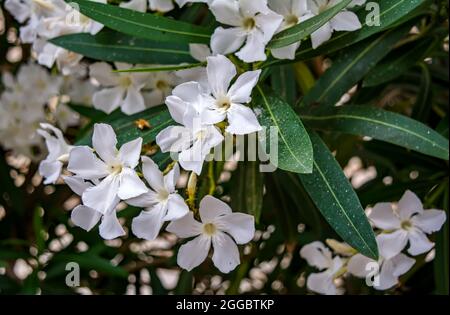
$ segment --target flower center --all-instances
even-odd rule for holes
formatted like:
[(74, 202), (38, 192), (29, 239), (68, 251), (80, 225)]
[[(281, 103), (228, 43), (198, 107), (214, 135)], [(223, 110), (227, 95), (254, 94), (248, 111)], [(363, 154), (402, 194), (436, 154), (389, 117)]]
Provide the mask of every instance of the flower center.
[(111, 174), (116, 174), (114, 175), (121, 173), (122, 171), (123, 166), (120, 164), (113, 164), (108, 166), (108, 170), (110, 173)]
[(293, 14), (290, 15), (289, 15), (285, 18), (285, 22), (287, 26), (293, 26), (298, 24), (299, 20), (297, 16)]
[(406, 220), (401, 223), (401, 228), (405, 230), (409, 230), (412, 226), (412, 223), (408, 220)]
[(168, 89), (169, 86), (167, 82), (163, 80), (158, 80), (155, 85), (158, 90), (164, 90)]
[(211, 236), (215, 234), (217, 230), (216, 226), (212, 223), (208, 223), (203, 225), (203, 232), (209, 236)]
[(132, 81), (130, 77), (128, 76), (122, 76), (119, 80), (120, 87), (121, 86), (125, 88), (127, 88), (132, 85)]
[(242, 25), (245, 30), (249, 31), (255, 28), (256, 24), (256, 22), (254, 18), (252, 17), (248, 17), (243, 20), (243, 24)]
[(197, 140), (202, 140), (206, 138), (207, 134), (206, 130), (201, 130), (197, 132), (195, 136), (196, 136)]
[(226, 96), (222, 97), (221, 97), (216, 100), (216, 105), (220, 110), (227, 111), (231, 105), (231, 100)]
[(169, 193), (168, 191), (164, 190), (160, 191), (159, 190), (157, 197), (156, 197), (159, 202), (162, 203), (167, 202), (170, 194)]
[(45, 0), (33, 0), (33, 2), (42, 7), (46, 9), (52, 10), (54, 7), (53, 5)]

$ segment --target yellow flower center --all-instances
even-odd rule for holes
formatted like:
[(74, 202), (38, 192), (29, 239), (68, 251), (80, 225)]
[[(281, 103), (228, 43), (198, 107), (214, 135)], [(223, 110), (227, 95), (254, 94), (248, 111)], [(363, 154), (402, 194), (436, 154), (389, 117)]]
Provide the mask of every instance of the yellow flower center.
[(167, 89), (168, 89), (169, 85), (166, 81), (162, 80), (158, 80), (155, 85), (158, 90), (162, 90), (163, 91)]
[(256, 26), (256, 22), (254, 18), (252, 17), (248, 17), (243, 20), (243, 24), (242, 25), (245, 30), (249, 31), (255, 28)]
[(409, 230), (412, 226), (412, 223), (408, 220), (406, 220), (401, 223), (401, 228), (405, 230)]
[(211, 223), (208, 223), (203, 225), (203, 231), (206, 235), (211, 236), (215, 234), (217, 230), (216, 226), (215, 225)]
[(285, 18), (286, 25), (289, 26), (293, 26), (298, 24), (299, 20), (297, 16), (293, 14), (290, 15)]
[(108, 166), (108, 171), (109, 169), (110, 174), (118, 174), (122, 172), (123, 166), (120, 164), (113, 164)]

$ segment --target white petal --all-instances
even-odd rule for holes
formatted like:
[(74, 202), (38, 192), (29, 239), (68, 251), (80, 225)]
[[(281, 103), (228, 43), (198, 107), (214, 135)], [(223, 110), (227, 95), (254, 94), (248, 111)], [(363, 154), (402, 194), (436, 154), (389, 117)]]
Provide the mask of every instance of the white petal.
[(374, 283), (374, 288), (381, 291), (390, 289), (398, 284), (398, 277), (393, 274), (393, 270), (394, 270), (393, 266), (390, 260), (386, 260), (388, 261), (384, 261), (381, 267), (379, 274), (379, 283)]
[(106, 162), (106, 163), (115, 162), (118, 152), (116, 147), (117, 143), (116, 135), (113, 129), (110, 125), (106, 124), (95, 124), (94, 127), (93, 137), (92, 139), (93, 147), (102, 160)]
[(133, 198), (139, 196), (148, 192), (149, 190), (142, 181), (139, 177), (135, 171), (129, 168), (124, 168), (120, 175), (120, 183), (119, 188), (117, 194), (122, 200)]
[(202, 234), (202, 224), (194, 219), (192, 212), (188, 212), (187, 215), (180, 219), (172, 222), (167, 226), (166, 231), (174, 234), (181, 238), (188, 238), (196, 236)]
[(18, 22), (23, 23), (29, 18), (32, 12), (31, 11), (31, 5), (26, 3), (26, 2), (15, 0), (6, 0), (4, 5), (7, 10), (11, 13)]
[(227, 132), (231, 134), (242, 135), (248, 134), (262, 130), (262, 128), (258, 121), (254, 112), (250, 108), (243, 105), (233, 104), (228, 111), (228, 119), (229, 125), (226, 129)]
[(202, 263), (206, 258), (209, 252), (210, 247), (211, 243), (211, 239), (201, 235), (181, 246), (178, 253), (177, 260), (178, 265), (182, 268), (190, 271)]
[(446, 215), (445, 211), (433, 209), (429, 210), (425, 210), (424, 212), (413, 217), (411, 221), (412, 221), (413, 225), (417, 227), (427, 234), (430, 234), (439, 231), (442, 227), (446, 220)]
[(404, 254), (399, 254), (390, 260), (393, 266), (393, 275), (398, 277), (406, 273), (412, 268), (415, 263), (415, 259), (409, 257)]
[(104, 89), (95, 93), (94, 94), (92, 99), (94, 107), (99, 110), (103, 111), (108, 114), (112, 113), (112, 112), (118, 108), (123, 100), (124, 95), (125, 91), (122, 87), (118, 86), (118, 87)]
[(142, 160), (142, 168), (144, 176), (147, 181), (151, 187), (152, 188), (157, 191), (160, 191), (165, 189), (164, 179), (163, 174), (159, 169), (158, 165), (150, 158), (143, 155)]
[(132, 1), (124, 2), (120, 3), (120, 7), (126, 8), (132, 10), (140, 12), (146, 12), (147, 8), (147, 0), (130, 0)]
[(118, 75), (113, 72), (113, 68), (108, 63), (102, 62), (92, 64), (89, 68), (90, 76), (97, 80), (102, 86), (111, 86), (118, 85)]
[(408, 240), (408, 232), (402, 229), (400, 229), (390, 233), (383, 233), (377, 236), (377, 241), (379, 248), (380, 255), (385, 259), (389, 259), (397, 255), (406, 247)]
[(206, 58), (212, 55), (212, 53), (210, 49), (209, 46), (202, 44), (189, 44), (189, 48), (191, 56), (195, 59), (201, 62), (204, 62), (208, 59)]
[(203, 153), (207, 148), (200, 139), (194, 142), (191, 148), (184, 150), (180, 153), (178, 157), (178, 161), (183, 169), (190, 171), (194, 171), (198, 175), (200, 175), (202, 170), (204, 161), (206, 157), (207, 153), (205, 154)]
[(240, 6), (240, 10), (244, 16), (253, 16), (257, 14), (258, 13), (265, 13), (269, 12), (269, 10), (267, 6), (267, 2), (266, 0), (262, 1), (246, 0), (240, 0), (239, 3)]
[(331, 38), (332, 34), (331, 24), (329, 23), (330, 22), (326, 23), (321, 27), (313, 33), (311, 35), (312, 46), (314, 50), (315, 49), (325, 42), (329, 40)]
[(226, 234), (221, 232), (217, 232), (212, 238), (213, 250), (214, 248), (212, 259), (215, 266), (223, 273), (228, 273), (236, 268), (240, 263), (240, 257), (238, 248), (235, 242)]
[(348, 11), (344, 11), (339, 13), (335, 16), (335, 17), (331, 19), (330, 23), (332, 28), (337, 31), (354, 31), (361, 28), (362, 26), (356, 14), (352, 12)]
[(308, 8), (307, 1), (305, 0), (294, 0), (296, 1), (292, 1), (292, 13), (299, 17), (303, 15), (307, 12), (308, 12)]
[(125, 99), (121, 105), (121, 108), (122, 112), (128, 115), (132, 115), (140, 112), (145, 110), (146, 108), (144, 98), (140, 92), (134, 86), (130, 86), (127, 90)]
[(317, 273), (310, 274), (307, 280), (307, 285), (308, 289), (312, 291), (320, 294), (329, 295), (334, 295), (338, 294), (338, 291), (333, 281), (333, 275), (332, 275), (326, 271), (325, 272)]
[(153, 206), (158, 203), (157, 197), (157, 193), (151, 190), (150, 189), (147, 193), (140, 195), (136, 197), (125, 200), (126, 203), (134, 207), (147, 208), (149, 208)]
[(255, 231), (255, 221), (253, 216), (251, 215), (240, 213), (232, 213), (230, 214), (224, 215), (216, 219), (215, 221), (219, 228), (221, 230), (228, 233), (233, 237), (237, 244), (245, 244), (249, 242), (253, 239)]
[(164, 217), (164, 221), (171, 221), (180, 219), (187, 215), (189, 211), (189, 209), (183, 198), (180, 195), (176, 194), (171, 194), (168, 201), (167, 206), (167, 215)]
[(251, 94), (253, 89), (258, 82), (261, 73), (261, 69), (256, 71), (252, 71), (246, 72), (239, 76), (235, 83), (231, 87), (228, 93), (233, 103), (249, 103), (251, 100)]
[(295, 43), (288, 46), (280, 48), (273, 49), (272, 48), (271, 53), (275, 58), (280, 59), (294, 60), (295, 58), (296, 52), (300, 45), (300, 43)]
[(108, 175), (107, 167), (105, 163), (98, 159), (90, 148), (86, 146), (79, 147), (75, 147), (71, 152), (69, 158), (68, 170), (73, 173), (82, 178), (87, 179), (98, 179), (104, 177)]
[(247, 37), (247, 39), (245, 44), (240, 51), (236, 53), (236, 56), (243, 61), (247, 63), (251, 63), (259, 61), (265, 61), (267, 58), (265, 51), (264, 34), (257, 30), (250, 33)]
[(84, 191), (93, 186), (91, 183), (85, 181), (81, 178), (74, 176), (64, 176), (63, 178), (65, 183), (69, 186), (70, 189), (78, 195), (81, 196), (84, 192)]
[(212, 4), (208, 7), (212, 12), (216, 18), (217, 21), (223, 24), (235, 26), (239, 26), (241, 23), (241, 19), (239, 3), (238, 1), (220, 0), (214, 0)]
[(402, 197), (398, 203), (398, 213), (401, 219), (404, 220), (408, 220), (415, 214), (419, 214), (423, 212), (423, 206), (421, 200), (412, 192), (408, 190), (407, 190)]
[(364, 278), (368, 275), (371, 270), (372, 269), (368, 268), (370, 263), (377, 263), (372, 259), (367, 257), (360, 254), (355, 254), (357, 255), (352, 256), (348, 262), (347, 267), (348, 272), (355, 276), (359, 278)]
[(301, 248), (300, 252), (300, 256), (307, 261), (307, 263), (311, 266), (318, 268), (319, 270), (326, 269), (330, 268), (332, 264), (332, 256), (331, 251), (327, 248), (325, 246), (322, 242), (317, 241), (306, 245)]
[(413, 256), (415, 256), (423, 254), (429, 251), (434, 247), (434, 243), (430, 241), (429, 240), (426, 235), (426, 234), (421, 231), (417, 229), (411, 229), (409, 233), (409, 244), (408, 253)]
[(262, 30), (263, 34), (263, 43), (266, 44), (270, 41), (275, 33), (279, 28), (283, 21), (283, 16), (279, 15), (272, 11), (271, 11), (266, 14), (260, 14), (255, 17), (256, 25)]
[(235, 65), (226, 57), (221, 55), (212, 57), (208, 57), (207, 72), (209, 83), (210, 83), (213, 95), (217, 97), (221, 97), (226, 95), (231, 82), (236, 75), (237, 74)]
[(153, 240), (157, 237), (164, 222), (163, 218), (166, 212), (164, 208), (159, 206), (157, 206), (147, 211), (142, 211), (139, 216), (134, 218), (132, 222), (132, 230), (133, 234), (139, 238), (149, 240)]
[(95, 210), (104, 214), (108, 213), (117, 201), (117, 194), (119, 186), (119, 180), (118, 176), (110, 175), (103, 180), (99, 185), (88, 188), (82, 195), (83, 204)]
[(387, 230), (400, 229), (401, 225), (400, 219), (396, 216), (392, 207), (391, 203), (377, 203), (372, 210), (368, 216), (371, 221), (374, 225), (376, 227), (380, 229)]
[(139, 138), (136, 139), (124, 144), (120, 149), (118, 155), (118, 156), (121, 162), (122, 160), (123, 165), (133, 169), (138, 165), (141, 152), (143, 139), (139, 137)]
[(73, 209), (71, 215), (71, 219), (75, 225), (82, 228), (87, 231), (88, 231), (92, 230), (99, 221), (102, 215), (100, 212), (96, 211), (93, 209), (83, 205), (80, 205)]
[(203, 223), (213, 222), (214, 221), (221, 216), (232, 214), (232, 209), (224, 202), (212, 196), (208, 195), (201, 199), (199, 213), (200, 211), (200, 217)]
[(44, 183), (46, 185), (51, 184), (55, 184), (57, 180), (58, 180), (62, 170), (63, 164), (62, 162), (58, 161), (49, 161), (45, 160), (40, 163), (39, 168), (39, 173), (45, 178)]
[[(268, 4), (270, 8), (271, 9), (277, 13), (282, 14), (280, 15), (286, 16), (290, 14), (291, 12), (291, 6), (292, 0), (287, 1), (273, 0), (268, 0)], [(296, 2), (295, 0), (293, 1)]]
[(180, 176), (180, 169), (178, 163), (175, 163), (175, 164), (170, 172), (165, 176), (164, 177), (164, 184), (168, 191), (171, 193), (175, 192), (177, 182)]
[(115, 210), (112, 214), (104, 215), (101, 223), (99, 227), (100, 236), (107, 240), (111, 240), (117, 238), (126, 234), (118, 219)]
[(168, 12), (174, 9), (174, 5), (173, 5), (172, 1), (164, 0), (151, 0), (149, 1), (150, 5), (150, 9), (153, 11), (164, 12)]
[(191, 130), (184, 127), (178, 126), (170, 126), (161, 131), (156, 137), (156, 142), (160, 148), (162, 152), (179, 152), (186, 148), (190, 147), (192, 139)]
[(211, 38), (211, 47), (213, 54), (228, 54), (232, 53), (236, 51), (244, 44), (246, 37), (245, 33), (243, 32), (241, 28), (232, 28), (224, 29), (223, 27), (219, 27), (215, 29), (215, 30)]

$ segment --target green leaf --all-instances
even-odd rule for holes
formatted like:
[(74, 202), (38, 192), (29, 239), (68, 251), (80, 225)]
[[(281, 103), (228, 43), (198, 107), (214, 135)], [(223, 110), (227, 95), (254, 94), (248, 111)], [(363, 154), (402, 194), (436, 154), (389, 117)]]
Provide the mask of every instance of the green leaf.
[[(122, 113), (116, 112), (112, 114), (100, 122), (110, 124), (116, 132), (118, 144), (121, 145), (142, 136), (144, 144), (154, 141), (157, 134), (168, 126), (177, 124), (172, 119), (168, 110), (160, 107), (155, 107), (131, 116), (128, 116)], [(91, 145), (92, 131), (77, 142), (77, 145)], [(150, 124), (151, 128), (142, 130), (136, 126), (136, 121), (140, 119), (146, 120)]]
[(375, 236), (357, 196), (348, 180), (344, 174), (340, 166), (334, 158), (332, 154), (317, 134), (311, 131), (310, 136), (313, 144), (315, 157), (313, 174), (300, 174), (299, 176), (306, 190), (327, 221), (342, 238), (343, 240), (356, 249), (362, 254), (377, 260), (378, 256), (378, 250)]
[(268, 45), (268, 48), (272, 49), (284, 47), (303, 40), (313, 33), (330, 20), (337, 14), (348, 6), (352, 0), (342, 0), (341, 2), (323, 12), (316, 16), (285, 30), (274, 36), (274, 37)]
[(353, 105), (334, 108), (326, 108), (311, 110), (307, 113), (300, 115), (306, 124), (312, 128), (329, 131), (346, 133), (355, 135), (366, 136), (404, 147), (411, 150), (419, 152), (423, 154), (447, 160), (449, 159), (449, 147), (448, 140), (435, 131), (423, 124), (408, 117), (373, 107)]
[[(442, 228), (438, 233), (436, 237), (436, 257), (434, 262), (435, 276), (437, 294), (445, 295), (449, 295), (449, 269), (448, 267), (450, 262), (449, 257), (449, 249), (450, 245), (448, 229), (449, 229), (448, 219)], [(443, 185), (445, 186), (443, 196), (443, 208), (448, 218), (449, 198), (449, 192), (448, 181)]]
[(154, 14), (138, 12), (112, 5), (108, 5), (84, 0), (71, 0), (70, 4), (76, 4), (75, 6), (81, 13), (111, 29), (134, 36), (149, 39), (153, 41), (160, 41), (180, 43), (209, 43), (211, 34), (210, 30), (202, 27)]
[(157, 72), (172, 71), (176, 71), (195, 68), (199, 67), (206, 66), (206, 62), (200, 62), (202, 63), (187, 64), (168, 66), (158, 66), (154, 67), (138, 68), (133, 68), (121, 70), (116, 70), (112, 72), (117, 73), (144, 72)]
[(282, 99), (286, 101), (288, 104), (293, 105), (296, 103), (297, 97), (297, 91), (295, 81), (295, 75), (294, 68), (290, 65), (281, 65), (283, 66), (273, 67), (271, 75), (271, 85), (274, 91), (276, 91)]
[(196, 61), (190, 55), (188, 43), (170, 43), (138, 38), (106, 29), (94, 36), (88, 33), (74, 34), (64, 35), (50, 40), (51, 43), (82, 55), (93, 59), (112, 62), (123, 62), (133, 64), (166, 64), (191, 63)]
[[(288, 104), (272, 92), (264, 92), (260, 86), (257, 86), (257, 92), (254, 102), (257, 109), (262, 112), (258, 115), (259, 123), (266, 128), (266, 133), (267, 137), (266, 142), (268, 151), (272, 154), (270, 145), (271, 141), (278, 140), (278, 161), (276, 166), (284, 170), (299, 173), (309, 173), (312, 171), (313, 157), (313, 152), (311, 142), (307, 133), (301, 121), (296, 114)], [(270, 130), (271, 126), (275, 129), (276, 133)], [(272, 163), (277, 162), (271, 160)]]
[(433, 103), (433, 99), (432, 80), (430, 71), (426, 63), (422, 62), (419, 64), (422, 72), (422, 75), (420, 79), (420, 89), (418, 92), (416, 100), (413, 109), (412, 118), (426, 123), (428, 120)]
[(318, 81), (302, 101), (300, 106), (309, 106), (316, 103), (325, 106), (332, 106), (336, 104), (345, 93), (359, 81), (363, 78), (365, 74), (377, 64), (390, 50), (409, 30), (411, 26), (408, 26), (386, 32), (375, 39), (368, 39), (355, 48), (350, 48), (343, 52), (340, 56)]
[(412, 43), (394, 51), (368, 73), (363, 82), (363, 87), (370, 87), (379, 85), (390, 81), (400, 76), (427, 56), (430, 51), (438, 42), (429, 38), (426, 38), (420, 41)]
[[(304, 42), (296, 54), (296, 61), (309, 59), (320, 55), (329, 54), (359, 42), (375, 34), (386, 30), (390, 28), (401, 21), (403, 22), (424, 13), (429, 7), (424, 5), (429, 0), (380, 0), (375, 4), (378, 4), (380, 9), (379, 14), (373, 11), (373, 19), (368, 22), (378, 19), (381, 23), (369, 26), (366, 20), (371, 12), (361, 8), (357, 13), (359, 19), (362, 25), (361, 29), (351, 32), (341, 32), (335, 34), (331, 39), (314, 50), (310, 43)], [(270, 60), (264, 64), (264, 67), (272, 66), (276, 64), (285, 63), (287, 61), (279, 60)]]
[(264, 187), (263, 174), (259, 168), (259, 162), (255, 161), (247, 161), (247, 160), (238, 164), (238, 168), (233, 173), (231, 183), (231, 200), (232, 208), (238, 211), (244, 212), (254, 216), (257, 224), (259, 221), (263, 204), (263, 195)]

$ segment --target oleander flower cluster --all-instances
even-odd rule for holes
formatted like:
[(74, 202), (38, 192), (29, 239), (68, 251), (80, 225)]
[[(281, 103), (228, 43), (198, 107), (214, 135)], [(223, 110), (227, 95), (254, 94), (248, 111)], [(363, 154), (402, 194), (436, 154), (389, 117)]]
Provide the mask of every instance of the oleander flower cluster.
[(368, 211), (368, 217), (377, 233), (376, 239), (380, 256), (378, 262), (359, 253), (347, 244), (330, 239), (326, 240), (329, 248), (320, 241), (316, 241), (304, 246), (300, 252), (301, 257), (305, 259), (309, 265), (319, 270), (319, 273), (311, 273), (307, 279), (307, 286), (309, 290), (320, 294), (331, 295), (343, 294), (345, 290), (341, 285), (337, 286), (337, 279), (344, 279), (350, 276), (369, 280), (374, 289), (383, 291), (391, 289), (398, 285), (402, 276), (412, 269), (415, 264), (426, 259), (424, 255), (430, 252), (435, 245), (427, 236), (439, 231), (443, 226), (447, 218), (445, 211), (434, 209), (424, 209), (421, 200), (412, 192), (408, 190), (397, 203), (390, 203), (386, 202), (378, 203)]

